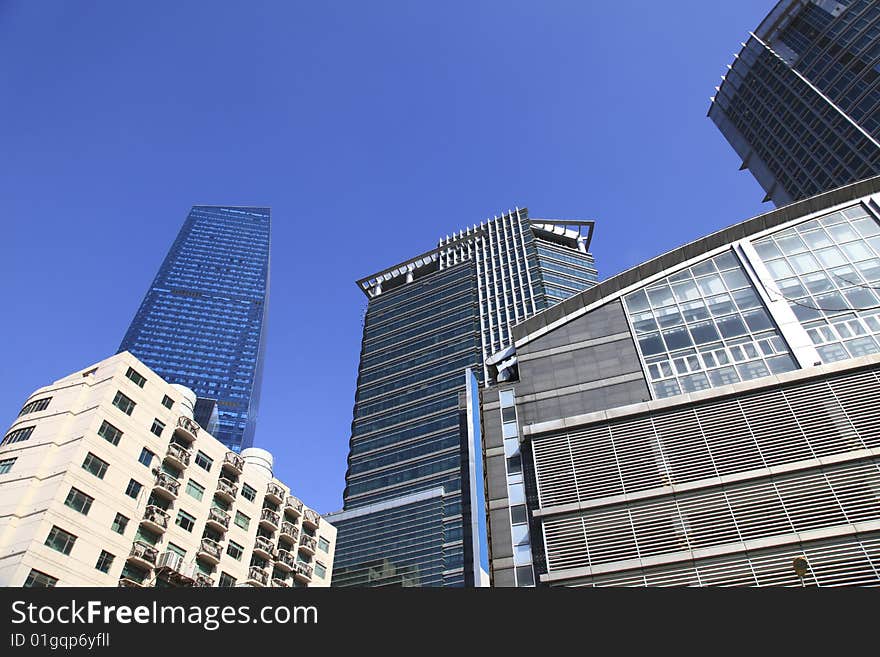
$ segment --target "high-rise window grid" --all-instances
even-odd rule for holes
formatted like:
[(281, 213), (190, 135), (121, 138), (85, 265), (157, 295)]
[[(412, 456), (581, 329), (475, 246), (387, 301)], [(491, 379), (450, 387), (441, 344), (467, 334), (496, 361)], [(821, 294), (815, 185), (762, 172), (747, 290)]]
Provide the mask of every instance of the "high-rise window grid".
[(28, 402), (21, 410), (18, 417), (31, 413), (41, 411), (46, 409), (51, 401), (52, 397), (48, 397)]
[(8, 433), (0, 443), (1, 446), (27, 441), (31, 436), (35, 427), (30, 425), (29, 427), (25, 427), (14, 430)]

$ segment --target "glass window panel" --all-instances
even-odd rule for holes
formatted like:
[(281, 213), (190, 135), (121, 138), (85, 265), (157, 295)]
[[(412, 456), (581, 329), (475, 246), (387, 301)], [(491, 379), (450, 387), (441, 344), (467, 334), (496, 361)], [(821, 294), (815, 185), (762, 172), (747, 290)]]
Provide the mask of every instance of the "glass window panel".
[(874, 256), (873, 252), (864, 242), (856, 241), (843, 245), (842, 248), (848, 257), (850, 261), (855, 262), (867, 259)]
[(828, 363), (847, 359), (849, 356), (846, 350), (838, 342), (833, 344), (818, 346), (817, 350), (824, 363)]
[(691, 281), (687, 281), (673, 285), (673, 290), (676, 298), (679, 302), (683, 302), (693, 300), (700, 298), (699, 292), (695, 282)]
[(874, 219), (870, 218), (864, 218), (853, 221), (852, 224), (863, 237), (870, 237), (880, 234), (880, 227)]
[(673, 379), (664, 381), (656, 382), (653, 385), (655, 396), (659, 398), (664, 398), (680, 394), (680, 388), (677, 382)]
[(636, 331), (640, 333), (644, 333), (653, 331), (657, 329), (657, 324), (653, 317), (653, 315), (650, 311), (633, 315), (633, 325)]
[(737, 269), (738, 270), (730, 270), (722, 273), (722, 277), (728, 288), (732, 290), (750, 286), (750, 282), (746, 276), (741, 270)]
[(840, 293), (836, 292), (830, 292), (815, 296), (815, 306), (824, 312), (828, 313), (843, 312), (850, 308), (849, 305)]
[(688, 369), (685, 358), (677, 358), (673, 360), (677, 374), (687, 374), (689, 370)]
[(708, 375), (713, 386), (719, 386), (731, 384), (739, 382), (740, 378), (736, 371), (733, 367), (724, 367), (709, 372)]
[(516, 581), (518, 587), (530, 587), (535, 585), (534, 573), (531, 566), (516, 567)]
[(514, 405), (514, 394), (513, 390), (501, 390), (499, 394), (500, 403), (502, 407), (509, 407)]
[(648, 299), (644, 290), (640, 290), (626, 296), (625, 300), (627, 308), (630, 313), (641, 312), (649, 309)]
[(655, 308), (672, 304), (674, 303), (673, 295), (668, 285), (665, 284), (647, 289), (647, 293), (651, 303), (651, 306)]
[(782, 295), (789, 298), (804, 296), (807, 294), (807, 290), (802, 285), (799, 279), (795, 278), (790, 278), (779, 281), (777, 284)]
[(776, 356), (767, 359), (766, 363), (772, 373), (777, 374), (796, 370), (797, 366), (793, 358), (787, 354)]
[(812, 231), (820, 227), (819, 221), (814, 219), (810, 221), (799, 224), (794, 227), (795, 231), (802, 235), (807, 232)]
[(876, 236), (874, 237), (868, 238), (868, 242), (874, 250), (875, 252), (880, 253), (880, 236)]
[(518, 545), (514, 546), (514, 564), (518, 566), (531, 563), (531, 552), (530, 547), (527, 543), (526, 545)]
[(846, 264), (848, 263), (838, 248), (831, 247), (830, 248), (822, 249), (816, 252), (817, 255), (821, 263), (827, 267), (834, 267)]
[(853, 339), (845, 342), (845, 345), (853, 357), (857, 357), (876, 353), (879, 351), (876, 342), (872, 336), (866, 336)]
[(749, 328), (752, 332), (756, 332), (767, 329), (773, 328), (773, 324), (768, 314), (763, 309), (756, 309), (743, 314), (743, 316)]
[(840, 212), (838, 212), (833, 214), (823, 217), (818, 221), (824, 226), (830, 226), (842, 222), (846, 221), (846, 217)]
[(733, 299), (740, 310), (747, 310), (745, 309), (760, 307), (762, 304), (756, 293), (750, 288), (738, 290), (732, 293)]
[(682, 327), (665, 330), (662, 333), (663, 337), (669, 351), (684, 348), (692, 345), (693, 343), (685, 327)]
[(770, 374), (769, 370), (763, 361), (752, 361), (736, 365), (739, 373), (743, 380), (759, 378)]
[(787, 351), (786, 345), (783, 339), (777, 335), (770, 339), (770, 340), (776, 352), (783, 352)]
[(821, 268), (815, 258), (810, 253), (802, 253), (800, 254), (794, 255), (789, 258), (791, 265), (797, 274), (804, 274), (816, 271)]
[(507, 422), (516, 421), (516, 413), (514, 407), (502, 407), (502, 421)]
[(711, 368), (716, 367), (718, 364), (712, 352), (707, 352), (701, 354), (706, 367)]
[(656, 310), (657, 321), (660, 327), (663, 328), (680, 325), (684, 323), (683, 319), (677, 308), (674, 306), (662, 308)]
[(859, 238), (859, 236), (853, 228), (847, 223), (842, 223), (828, 228), (829, 235), (838, 242), (848, 242)]
[(759, 354), (756, 347), (753, 343), (746, 343), (742, 345), (742, 346), (747, 358), (751, 359), (758, 358)]
[(519, 440), (516, 438), (509, 438), (503, 440), (505, 456), (509, 458), (514, 456), (519, 455), (520, 451)]
[(775, 258), (781, 257), (781, 252), (772, 241), (768, 240), (757, 243), (755, 243), (754, 246), (761, 259), (765, 261)]
[(730, 346), (730, 352), (735, 361), (741, 361), (745, 360), (745, 353), (740, 345)]
[(862, 318), (871, 330), (876, 332), (880, 332), (880, 320), (875, 316), (870, 316)]
[(761, 350), (762, 354), (767, 355), (773, 355), (774, 351), (772, 344), (770, 340), (762, 340), (757, 344)]
[(529, 539), (528, 524), (518, 524), (512, 526), (512, 541), (514, 545), (518, 545), (528, 543)]
[(703, 344), (721, 339), (713, 322), (705, 321), (693, 325), (689, 327), (694, 342), (698, 344)]
[(665, 351), (664, 345), (658, 333), (645, 336), (639, 339), (639, 344), (643, 355), (647, 356), (661, 353)]
[[(862, 205), (858, 204), (860, 205), (853, 206), (842, 211), (845, 217), (851, 219), (859, 217), (866, 216), (867, 214)], [(871, 57), (877, 57), (876, 50), (872, 52)], [(863, 23), (862, 26), (863, 27), (868, 23)]]
[(810, 293), (820, 293), (835, 289), (835, 287), (825, 272), (816, 272), (805, 275), (802, 279)]
[(814, 319), (820, 318), (823, 314), (816, 308), (811, 306), (815, 305), (810, 298), (801, 298), (803, 299), (793, 300), (790, 302), (790, 306), (796, 317), (802, 322), (808, 321)]
[(528, 520), (527, 510), (525, 505), (521, 505), (517, 506), (511, 506), (511, 520), (512, 524), (526, 523)]
[(708, 301), (708, 306), (713, 316), (717, 316), (729, 314), (735, 311), (735, 307), (730, 296), (726, 294), (711, 298)]
[(877, 296), (871, 290), (864, 288), (851, 288), (844, 293), (849, 307), (856, 309), (865, 309), (877, 307), (878, 303)]
[(682, 389), (686, 392), (695, 392), (701, 390), (708, 389), (710, 386), (709, 381), (706, 375), (702, 373), (692, 374), (687, 376), (681, 377), (680, 382)]
[(789, 277), (793, 275), (793, 271), (786, 261), (782, 259), (768, 261), (766, 264), (772, 276), (776, 279)]
[(697, 279), (697, 283), (703, 295), (707, 296), (717, 294), (724, 293), (726, 290), (723, 281), (719, 275), (712, 275)]
[(706, 261), (702, 262), (695, 265), (690, 268), (693, 275), (696, 276), (700, 276), (712, 273), (715, 273), (716, 269), (715, 265), (711, 259)]
[(776, 237), (775, 241), (783, 253), (787, 255), (791, 255), (807, 251), (807, 248), (804, 242), (798, 235), (793, 233), (793, 234), (783, 237)]
[(712, 260), (719, 270), (731, 269), (734, 268), (739, 268), (739, 262), (735, 255), (729, 250), (714, 257)]
[(687, 322), (697, 321), (709, 318), (709, 313), (703, 301), (699, 300), (682, 303), (681, 307), (684, 317)]
[(525, 492), (524, 485), (521, 483), (510, 485), (508, 488), (510, 504), (525, 504)]
[(659, 363), (661, 371), (663, 378), (672, 376), (673, 374), (671, 365), (669, 361), (664, 361)]
[(692, 280), (692, 277), (689, 270), (686, 269), (671, 275), (666, 278), (670, 283), (674, 283)]
[(518, 434), (516, 421), (512, 422), (503, 423), (502, 428), (504, 438), (515, 438)]
[(746, 326), (740, 318), (736, 316), (732, 316), (716, 320), (718, 328), (722, 335), (727, 338), (733, 337), (746, 334), (747, 332)]
[(808, 245), (813, 249), (819, 249), (830, 246), (833, 244), (832, 240), (824, 230), (820, 229), (803, 234), (803, 238)]

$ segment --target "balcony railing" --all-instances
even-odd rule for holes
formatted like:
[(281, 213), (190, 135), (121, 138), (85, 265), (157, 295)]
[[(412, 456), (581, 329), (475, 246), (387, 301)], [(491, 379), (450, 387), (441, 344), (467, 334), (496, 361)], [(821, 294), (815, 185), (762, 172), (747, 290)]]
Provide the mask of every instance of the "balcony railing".
[(304, 551), (314, 554), (316, 550), (316, 539), (308, 535), (303, 534), (301, 537), (300, 542), (299, 548)]
[(294, 569), (296, 565), (296, 561), (293, 554), (286, 550), (282, 549), (277, 551), (276, 561), (280, 567), (286, 567), (290, 570)]
[(301, 562), (296, 562), (295, 574), (301, 578), (310, 581), (312, 576), (313, 571), (312, 566), (310, 566)]
[(216, 525), (219, 525), (223, 530), (227, 530), (229, 528), (230, 516), (227, 512), (222, 509), (215, 507), (210, 507), (207, 521)]
[(222, 555), (222, 547), (215, 541), (208, 538), (203, 538), (201, 541), (198, 554), (206, 558), (210, 561), (218, 562)]
[(160, 507), (153, 505), (148, 505), (145, 509), (144, 517), (142, 522), (146, 524), (152, 529), (160, 531), (167, 529), (169, 520), (169, 515)]
[(178, 495), (180, 483), (178, 480), (165, 472), (159, 471), (156, 475), (154, 487), (155, 490), (160, 493), (165, 493), (175, 499)]
[(296, 516), (301, 515), (303, 510), (304, 506), (303, 502), (296, 497), (291, 495), (288, 495), (285, 500), (285, 506), (284, 510)]
[(288, 538), (291, 542), (296, 542), (298, 537), (299, 531), (297, 527), (292, 523), (288, 521), (282, 521), (280, 529), (280, 533), (282, 537)]
[(179, 416), (176, 429), (186, 438), (190, 439), (191, 441), (196, 439), (200, 428), (198, 424), (192, 419), (185, 416)]
[(278, 578), (273, 578), (272, 581), (272, 586), (277, 587), (290, 587), (290, 585), (286, 580)]
[(181, 467), (185, 467), (189, 465), (191, 457), (191, 451), (182, 446), (175, 443), (170, 443), (164, 459), (174, 462)]
[(267, 559), (273, 558), (275, 548), (273, 542), (268, 538), (264, 536), (257, 536), (254, 545), (254, 551), (258, 551), (263, 553)]
[(317, 512), (312, 509), (304, 509), (303, 523), (311, 525), (315, 528), (319, 527), (320, 520), (320, 516)]
[(197, 573), (195, 578), (194, 587), (214, 587), (214, 579), (211, 577), (203, 573)]
[(229, 451), (225, 454), (222, 466), (231, 469), (239, 474), (243, 471), (244, 463), (244, 458), (235, 452)]
[(279, 514), (267, 508), (263, 508), (261, 512), (260, 521), (262, 523), (271, 525), (273, 530), (278, 529), (279, 519)]
[(119, 580), (118, 585), (120, 587), (136, 587), (138, 588), (143, 587), (143, 582), (127, 577), (123, 577)]
[(132, 545), (129, 556), (129, 559), (146, 563), (148, 567), (155, 566), (158, 554), (158, 550), (147, 544), (136, 540)]
[(248, 573), (248, 581), (255, 582), (265, 587), (268, 583), (269, 579), (268, 573), (265, 569), (254, 566), (250, 566)]
[(270, 482), (267, 484), (266, 497), (272, 501), (280, 504), (284, 498), (285, 494), (283, 488), (274, 482)]
[(217, 496), (231, 500), (236, 497), (238, 490), (238, 486), (227, 478), (221, 477), (218, 481), (216, 492)]

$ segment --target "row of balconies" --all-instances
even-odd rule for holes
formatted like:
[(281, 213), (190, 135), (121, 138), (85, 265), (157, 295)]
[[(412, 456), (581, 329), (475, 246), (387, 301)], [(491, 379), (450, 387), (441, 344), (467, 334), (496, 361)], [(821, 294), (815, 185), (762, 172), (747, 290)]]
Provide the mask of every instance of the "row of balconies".
[[(250, 566), (248, 572), (248, 576), (245, 583), (251, 586), (265, 587), (269, 586), (270, 576), (269, 569), (256, 566)], [(312, 574), (312, 567), (306, 564), (300, 563), (293, 563), (287, 571), (292, 573), (294, 578), (298, 581), (305, 583), (311, 582)], [(289, 587), (290, 585), (286, 578), (271, 577), (271, 585), (278, 587)]]

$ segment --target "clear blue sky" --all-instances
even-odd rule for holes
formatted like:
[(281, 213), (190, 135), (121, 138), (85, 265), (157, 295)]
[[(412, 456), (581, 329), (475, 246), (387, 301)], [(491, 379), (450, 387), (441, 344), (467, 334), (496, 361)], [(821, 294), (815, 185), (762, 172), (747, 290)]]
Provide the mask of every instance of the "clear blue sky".
[(0, 198), (3, 228), (0, 298), (4, 312), (0, 423), (8, 427), (31, 390), (114, 353), (161, 261), (192, 204), (269, 205), (273, 214), (270, 322), (257, 444), (276, 453), (276, 473), (311, 505), (325, 512), (340, 508), (365, 301), (354, 280), (434, 247), (439, 237), (519, 205), (537, 217), (596, 219), (593, 249), (603, 278), (692, 239), (768, 209), (761, 191), (706, 115), (713, 90), (744, 39), (775, 3), (771, 0), (652, 2), (648, 0), (509, 2), (159, 2), (0, 0)]

